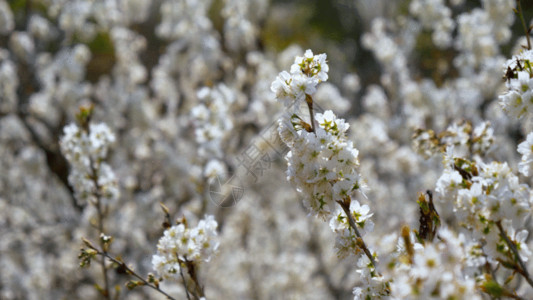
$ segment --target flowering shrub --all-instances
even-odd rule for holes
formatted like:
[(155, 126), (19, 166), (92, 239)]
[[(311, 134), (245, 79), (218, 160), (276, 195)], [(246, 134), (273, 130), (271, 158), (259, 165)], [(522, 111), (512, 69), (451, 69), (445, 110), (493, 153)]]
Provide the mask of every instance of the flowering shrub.
[(531, 42), (533, 7), (530, 1), (505, 0), (305, 1), (229, 0), (195, 1), (187, 0), (0, 0), (0, 233), (1, 299), (476, 299), (529, 299), (533, 293), (531, 225), (533, 144), (533, 52)]

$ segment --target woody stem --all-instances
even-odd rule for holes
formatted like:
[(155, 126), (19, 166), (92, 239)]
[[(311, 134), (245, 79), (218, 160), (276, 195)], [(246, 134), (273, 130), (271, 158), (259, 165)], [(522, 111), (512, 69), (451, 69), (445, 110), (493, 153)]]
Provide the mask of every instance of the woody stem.
[(313, 100), (311, 96), (307, 94), (306, 95), (306, 102), (308, 106), (309, 110), (310, 117), (311, 123), (312, 132), (316, 132), (315, 129), (315, 123), (313, 111)]

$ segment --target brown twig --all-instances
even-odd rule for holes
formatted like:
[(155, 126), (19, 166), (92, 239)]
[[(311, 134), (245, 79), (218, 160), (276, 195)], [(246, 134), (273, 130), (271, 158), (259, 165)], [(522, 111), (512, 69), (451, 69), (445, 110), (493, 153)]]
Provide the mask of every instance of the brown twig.
[(197, 297), (195, 293), (194, 295), (198, 298), (205, 297), (204, 290), (203, 292), (203, 288), (200, 284), (198, 279), (196, 270), (195, 266), (193, 262), (188, 260), (187, 261), (186, 257), (184, 262), (187, 267), (188, 272), (194, 283), (195, 283), (196, 289), (199, 295)]
[(158, 287), (152, 284), (145, 279), (139, 275), (125, 264), (124, 262), (110, 255), (106, 252), (103, 252), (98, 249), (96, 249), (92, 248), (98, 252), (96, 253), (107, 258), (113, 262), (117, 264), (123, 268), (127, 271), (127, 274), (131, 275), (143, 282), (144, 285), (149, 287), (157, 291), (165, 296), (169, 299), (172, 300), (176, 300), (176, 299), (169, 295)]
[(183, 269), (180, 265), (180, 274), (183, 281), (184, 287), (186, 294), (188, 300), (190, 300), (190, 297), (187, 285), (185, 278), (183, 274)]
[(348, 196), (347, 200), (343, 201), (338, 200), (337, 202), (341, 206), (345, 213), (348, 219), (350, 225), (354, 231), (358, 239), (358, 244), (362, 249), (367, 257), (368, 257), (374, 268), (377, 272), (377, 265), (371, 253), (370, 252), (357, 228), (357, 226), (351, 214), (349, 209), (350, 201), (351, 201), (349, 197)]
[(497, 221), (496, 224), (500, 232), (500, 235), (504, 240), (513, 253), (519, 265), (518, 268), (517, 272), (521, 274), (529, 284), (533, 287), (533, 281), (531, 278), (527, 269), (527, 267), (523, 261), (520, 256), (517, 248), (515, 244), (509, 238), (503, 228), (501, 224), (501, 221)]
[[(94, 195), (96, 197), (96, 201), (95, 206), (97, 210), (98, 220), (98, 228), (99, 234), (105, 234), (104, 227), (104, 219), (105, 215), (103, 209), (103, 205), (101, 199), (101, 188), (98, 183), (98, 177), (97, 172), (92, 160), (91, 158), (89, 162), (91, 170), (91, 178), (95, 186), (95, 190)], [(105, 265), (105, 256), (102, 256), (100, 262), (102, 269), (104, 280), (104, 286), (103, 295), (106, 299), (110, 299), (109, 278), (107, 273), (107, 269)], [(100, 238), (100, 245), (104, 253), (106, 253), (105, 245), (104, 241)]]
[(311, 123), (312, 132), (316, 132), (315, 129), (315, 123), (313, 111), (313, 100), (311, 96), (307, 94), (306, 95), (306, 102), (308, 106), (310, 115), (310, 119)]

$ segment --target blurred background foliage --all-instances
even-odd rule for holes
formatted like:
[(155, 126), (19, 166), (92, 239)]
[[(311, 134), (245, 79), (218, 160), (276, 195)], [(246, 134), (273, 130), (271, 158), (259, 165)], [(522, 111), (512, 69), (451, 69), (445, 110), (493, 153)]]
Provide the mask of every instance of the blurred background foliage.
[[(295, 43), (305, 49), (313, 49), (316, 53), (327, 52), (333, 65), (344, 66), (344, 70), (337, 73), (356, 72), (360, 75), (362, 86), (379, 83), (378, 67), (371, 53), (361, 46), (361, 36), (369, 29), (368, 18), (360, 8), (366, 7), (376, 13), (391, 17), (408, 14), (410, 0), (400, 0), (386, 3), (391, 6), (384, 11), (378, 4), (365, 0), (272, 0), (271, 4), (260, 33), (260, 48), (278, 52)], [(458, 72), (449, 63), (456, 53), (453, 49), (440, 50), (433, 44), (430, 31), (426, 31), (419, 35), (416, 45), (417, 56), (410, 59), (418, 66), (419, 78), (430, 77), (438, 85), (442, 84), (445, 78), (455, 78)], [(75, 37), (71, 40), (72, 44), (83, 42), (89, 46), (93, 56), (87, 67), (87, 77), (90, 82), (94, 82), (102, 75), (110, 72), (115, 61), (113, 45), (108, 32), (99, 32), (92, 41), (82, 41)], [(153, 33), (161, 18), (158, 9), (160, 0), (155, 0), (152, 5), (151, 16), (145, 23), (135, 25), (133, 29), (141, 33), (147, 38), (150, 45), (140, 57), (149, 67), (155, 65), (160, 54), (163, 53), (167, 44), (156, 37)], [(10, 0), (9, 4), (15, 16), (16, 28), (25, 28), (28, 13), (38, 13), (46, 17), (47, 8), (44, 2), (36, 0)], [(209, 12), (209, 16), (215, 28), (222, 36), (224, 21), (221, 13), (225, 0), (213, 0)], [(453, 10), (454, 15), (480, 6), (482, 2), (469, 0)], [(533, 20), (533, 1), (521, 1), (525, 20)], [(523, 27), (517, 19), (512, 28), (514, 38), (523, 36)], [(511, 50), (513, 41), (503, 47), (502, 52), (506, 56)], [(52, 44), (49, 51), (54, 52), (61, 46)], [(6, 47), (7, 41), (0, 42), (0, 47)], [(333, 73), (333, 80), (338, 79)]]

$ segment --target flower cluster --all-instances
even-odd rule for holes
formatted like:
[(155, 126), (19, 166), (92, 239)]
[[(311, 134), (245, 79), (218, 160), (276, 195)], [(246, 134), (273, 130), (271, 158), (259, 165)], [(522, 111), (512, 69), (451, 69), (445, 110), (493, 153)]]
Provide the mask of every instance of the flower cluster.
[(344, 120), (336, 117), (329, 109), (324, 114), (316, 113), (316, 120), (318, 125), (315, 132), (308, 132), (305, 128), (306, 123), (302, 126), (303, 121), (296, 115), (291, 116), (285, 115), (280, 122), (279, 132), (282, 139), (291, 149), (286, 158), (288, 162), (288, 179), (304, 197), (304, 205), (309, 208), (312, 214), (327, 217), (335, 211), (336, 202), (347, 198), (355, 191), (364, 191), (365, 185), (356, 169), (358, 165), (358, 150), (354, 147), (352, 142), (346, 139), (346, 131), (349, 126)]
[[(400, 243), (399, 248), (403, 248), (402, 255), (398, 256), (397, 264), (394, 268), (394, 280), (390, 285), (392, 299), (482, 299), (478, 293), (474, 276), (468, 274), (469, 270), (464, 267), (464, 261), (469, 255), (464, 235), (456, 236), (452, 231), (442, 228), (439, 232), (439, 241), (435, 243), (428, 243), (424, 244), (408, 242), (413, 244), (406, 246), (406, 242)], [(366, 299), (361, 297), (357, 299)]]
[[(509, 238), (515, 243), (519, 242), (520, 236), (512, 234), (522, 228), (530, 212), (531, 197), (529, 187), (525, 184), (520, 184), (517, 176), (513, 174), (507, 163), (494, 162), (484, 163), (479, 160), (474, 162), (452, 155), (453, 148), (449, 148), (444, 159), (445, 169), (442, 175), (437, 181), (436, 190), (442, 201), (452, 201), (455, 214), (461, 225), (469, 229), (477, 240), (484, 241), (483, 251), (492, 258), (508, 259), (513, 257), (511, 250), (508, 246), (504, 236), (510, 234)], [(527, 246), (523, 246), (524, 254), (528, 253)], [(523, 256), (522, 260), (527, 260), (527, 256)]]
[(453, 146), (455, 155), (465, 157), (472, 155), (478, 155), (482, 156), (487, 154), (492, 148), (494, 141), (494, 131), (489, 122), (484, 122), (473, 128), (471, 123), (466, 121), (460, 121), (451, 124), (445, 131), (437, 134), (432, 130), (417, 129), (413, 136), (413, 148), (426, 159), (434, 155), (444, 153), (447, 147)]
[[(342, 258), (352, 255), (358, 258), (365, 255), (372, 261), (361, 270), (363, 276), (369, 276), (376, 266), (370, 251), (362, 239), (364, 234), (373, 230), (373, 223), (370, 219), (371, 215), (369, 205), (362, 205), (357, 201), (351, 198), (356, 191), (364, 192), (366, 185), (358, 173), (358, 151), (346, 136), (349, 125), (344, 119), (338, 118), (331, 110), (314, 114), (313, 109), (313, 97), (310, 93), (316, 90), (315, 86), (318, 82), (327, 80), (327, 65), (321, 64), (325, 60), (326, 54), (313, 56), (311, 51), (307, 50), (304, 57), (296, 57), (295, 62), (291, 68), (291, 74), (283, 71), (271, 85), (274, 92), (285, 83), (288, 88), (294, 79), (305, 78), (305, 88), (294, 90), (283, 88), (281, 93), (276, 93), (277, 99), (283, 101), (287, 104), (287, 94), (292, 99), (299, 101), (301, 97), (305, 97), (310, 113), (311, 124), (306, 123), (298, 114), (285, 114), (279, 121), (279, 134), (282, 140), (291, 149), (285, 157), (288, 163), (287, 179), (303, 197), (304, 206), (308, 209), (311, 215), (319, 216), (324, 220), (330, 217), (330, 227), (337, 235), (335, 245), (337, 256)], [(290, 78), (284, 82), (280, 78), (282, 77)], [(296, 104), (295, 111), (299, 108)]]
[(504, 65), (507, 91), (499, 97), (501, 106), (509, 115), (519, 119), (521, 119), (525, 116), (529, 116), (533, 113), (532, 109), (533, 101), (533, 50), (526, 50), (515, 56)]
[(223, 160), (223, 142), (228, 138), (230, 133), (234, 126), (230, 113), (232, 106), (236, 101), (236, 95), (234, 91), (222, 83), (214, 87), (202, 87), (197, 92), (197, 96), (200, 101), (197, 105), (192, 108), (190, 112), (190, 122), (194, 131), (194, 136), (198, 147), (197, 156), (194, 161), (197, 165), (201, 165), (203, 169), (202, 172), (198, 172), (197, 176), (202, 175), (212, 183), (217, 177), (222, 179), (227, 176), (227, 168)]
[[(162, 278), (166, 279), (179, 280), (182, 275), (180, 273), (182, 268), (188, 269), (190, 263), (197, 267), (203, 262), (208, 262), (218, 249), (219, 243), (216, 238), (217, 234), (216, 230), (218, 225), (213, 216), (209, 215), (199, 221), (197, 226), (193, 228), (188, 227), (186, 221), (168, 228), (160, 239), (157, 246), (157, 254), (152, 256), (152, 263), (154, 268)], [(186, 270), (183, 274), (188, 274)]]
[[(288, 167), (287, 173), (288, 179), (304, 197), (304, 204), (315, 215), (329, 217), (335, 210), (335, 202), (349, 198), (354, 191), (363, 189), (364, 185), (356, 169), (358, 165), (358, 150), (354, 148), (353, 143), (346, 138), (346, 132), (350, 126), (343, 119), (337, 118), (333, 112), (329, 110), (311, 117), (312, 124), (316, 120), (317, 126), (308, 124), (297, 114), (290, 115), (286, 114), (279, 120), (279, 134), (283, 141), (288, 145), (291, 150), (287, 155)], [(306, 50), (304, 57), (297, 56), (291, 68), (291, 74), (283, 70), (272, 84), (271, 88), (276, 94), (276, 98), (287, 106), (293, 101), (300, 101), (305, 99), (312, 108), (311, 94), (316, 91), (317, 84), (328, 79), (328, 67), (325, 62), (326, 54), (314, 55), (311, 50)]]
[(511, 37), (512, 31), (511, 33), (510, 27), (513, 23), (515, 19), (516, 5), (517, 2), (512, 0), (484, 0), (480, 2), (482, 2), (483, 8), (489, 18), (493, 23), (492, 29), (492, 33), (495, 38), (495, 41), (500, 44), (507, 42)]
[(71, 170), (69, 176), (69, 182), (73, 187), (78, 200), (89, 200), (94, 201), (97, 196), (102, 200), (112, 201), (117, 199), (119, 195), (118, 183), (114, 173), (109, 165), (104, 162), (108, 152), (109, 146), (115, 141), (115, 137), (107, 125), (103, 123), (97, 124), (89, 124), (87, 131), (73, 123), (64, 127), (64, 135), (60, 141), (61, 151), (71, 166)]
[(464, 70), (472, 67), (476, 68), (487, 64), (490, 60), (494, 60), (499, 51), (499, 45), (508, 41), (511, 36), (509, 26), (514, 20), (514, 8), (516, 1), (508, 0), (484, 0), (483, 3), (483, 9), (477, 8), (468, 13), (463, 13), (457, 17), (457, 27), (458, 35), (455, 44), (455, 48), (462, 52), (454, 61), (455, 65)]
[(271, 89), (276, 95), (276, 99), (288, 107), (294, 104), (298, 105), (302, 101), (306, 99), (306, 95), (311, 95), (316, 91), (316, 87), (318, 83), (326, 81), (328, 78), (329, 67), (326, 62), (327, 54), (313, 55), (312, 50), (307, 50), (303, 57), (297, 56), (293, 64), (290, 69), (290, 73), (286, 71), (282, 71), (271, 85)]

